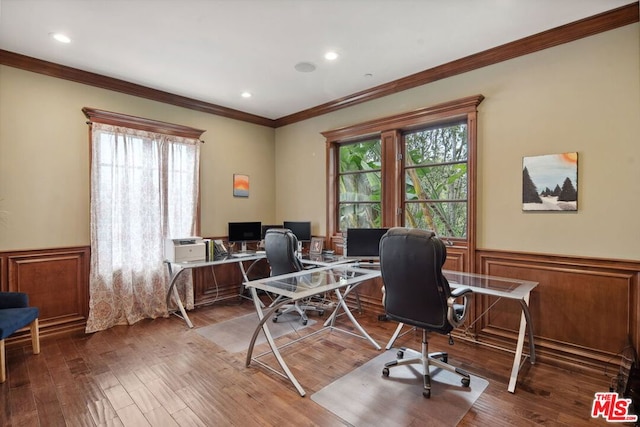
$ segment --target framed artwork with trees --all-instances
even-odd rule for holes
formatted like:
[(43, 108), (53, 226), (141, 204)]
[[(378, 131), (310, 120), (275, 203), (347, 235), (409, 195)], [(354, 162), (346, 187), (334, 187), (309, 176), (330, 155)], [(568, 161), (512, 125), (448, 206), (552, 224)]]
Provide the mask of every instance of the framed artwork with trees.
[(578, 193), (578, 152), (568, 152), (566, 153), (524, 157), (523, 162), (522, 211), (577, 211)]

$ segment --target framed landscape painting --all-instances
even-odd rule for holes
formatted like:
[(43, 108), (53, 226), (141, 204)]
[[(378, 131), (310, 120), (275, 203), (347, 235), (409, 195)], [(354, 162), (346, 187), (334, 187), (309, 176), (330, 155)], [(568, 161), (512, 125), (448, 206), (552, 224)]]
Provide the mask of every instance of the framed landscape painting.
[(249, 176), (242, 174), (233, 174), (233, 196), (238, 197), (249, 197)]
[(577, 211), (578, 191), (578, 152), (573, 152), (566, 153), (524, 157), (523, 164), (522, 211)]

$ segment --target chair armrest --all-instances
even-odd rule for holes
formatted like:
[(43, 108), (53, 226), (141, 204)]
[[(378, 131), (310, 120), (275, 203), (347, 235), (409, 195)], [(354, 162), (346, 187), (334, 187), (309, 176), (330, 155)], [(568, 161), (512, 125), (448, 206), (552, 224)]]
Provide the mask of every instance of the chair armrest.
[(0, 309), (13, 308), (21, 308), (28, 307), (28, 296), (26, 293), (18, 292), (0, 292)]
[[(463, 288), (452, 289), (450, 296), (447, 301), (448, 308), (447, 313), (447, 319), (451, 325), (455, 328), (459, 327), (464, 321), (467, 315), (467, 311), (470, 301), (467, 295), (472, 293), (472, 289), (463, 287)], [(456, 304), (455, 301), (460, 298), (464, 299), (461, 304)]]
[(463, 287), (458, 287), (460, 288), (452, 289), (451, 292), (451, 296), (455, 298), (455, 299), (459, 298), (459, 297), (472, 292), (472, 290), (471, 288)]

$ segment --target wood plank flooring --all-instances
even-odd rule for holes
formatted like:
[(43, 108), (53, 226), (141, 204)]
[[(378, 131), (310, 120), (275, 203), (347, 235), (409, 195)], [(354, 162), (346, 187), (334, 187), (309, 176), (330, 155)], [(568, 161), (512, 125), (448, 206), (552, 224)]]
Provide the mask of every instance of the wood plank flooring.
[[(41, 355), (32, 355), (30, 346), (21, 348), (13, 347), (7, 350), (8, 380), (0, 386), (0, 426), (290, 426), (343, 426), (343, 421), (311, 400), (312, 394), (379, 354), (368, 342), (340, 332), (321, 333), (287, 348), (283, 354), (308, 395), (302, 399), (287, 380), (257, 365), (245, 368), (245, 352), (231, 354), (201, 336), (176, 317), (142, 321), (132, 326), (115, 327), (95, 334), (41, 341)], [(431, 341), (431, 351), (447, 349), (450, 362), (489, 380), (489, 385), (459, 425), (464, 426), (561, 426), (606, 425), (605, 420), (589, 418), (594, 392), (607, 391), (610, 380), (604, 373), (600, 376), (571, 372), (540, 363), (525, 367), (520, 376), (515, 395), (506, 391), (512, 358), (511, 354), (457, 341), (453, 347), (449, 346), (445, 337), (433, 335)], [(197, 328), (251, 312), (253, 308), (249, 301), (198, 308), (189, 315)], [(383, 347), (395, 328), (396, 323), (377, 320), (375, 312), (359, 315), (360, 322)], [(412, 333), (402, 338), (403, 344), (419, 349), (419, 334)], [(379, 405), (394, 405), (392, 395)]]

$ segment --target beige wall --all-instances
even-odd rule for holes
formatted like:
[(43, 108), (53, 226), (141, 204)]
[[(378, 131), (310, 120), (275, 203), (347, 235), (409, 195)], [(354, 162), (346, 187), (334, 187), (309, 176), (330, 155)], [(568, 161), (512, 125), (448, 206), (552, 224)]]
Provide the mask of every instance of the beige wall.
[[(0, 251), (72, 246), (89, 244), (89, 156), (88, 129), (81, 108), (86, 106), (184, 125), (206, 130), (201, 153), (202, 236), (227, 235), (227, 221), (257, 220), (272, 223), (275, 218), (275, 184), (274, 133), (273, 129), (185, 109), (4, 66), (0, 66), (0, 211), (5, 211), (0, 217)], [(232, 173), (242, 173), (250, 176), (250, 198), (232, 198)]]
[[(486, 97), (479, 109), (479, 165), (478, 246), (487, 249), (640, 260), (640, 136), (640, 40), (638, 23), (471, 72), (285, 127), (276, 130), (276, 219), (307, 218), (312, 220), (315, 234), (325, 234), (325, 142), (320, 132), (480, 93)], [(579, 206), (577, 213), (524, 213), (521, 208), (522, 157), (573, 151), (579, 152)]]
[[(227, 221), (259, 220), (268, 223), (286, 220), (312, 220), (313, 235), (325, 234), (325, 144), (320, 132), (471, 95), (483, 94), (486, 98), (479, 108), (479, 244), (480, 248), (640, 260), (640, 189), (640, 146), (637, 135), (640, 118), (640, 25), (636, 24), (495, 65), (275, 130), (36, 74), (0, 65), (0, 211), (8, 211), (0, 217), (0, 251), (83, 245), (89, 245), (89, 192), (88, 133), (81, 107), (88, 106), (206, 129), (202, 151), (202, 235), (209, 236), (225, 235)], [(523, 213), (521, 209), (522, 156), (575, 151), (579, 153), (579, 209), (577, 213)], [(252, 192), (248, 199), (232, 198), (232, 173), (249, 174)]]

